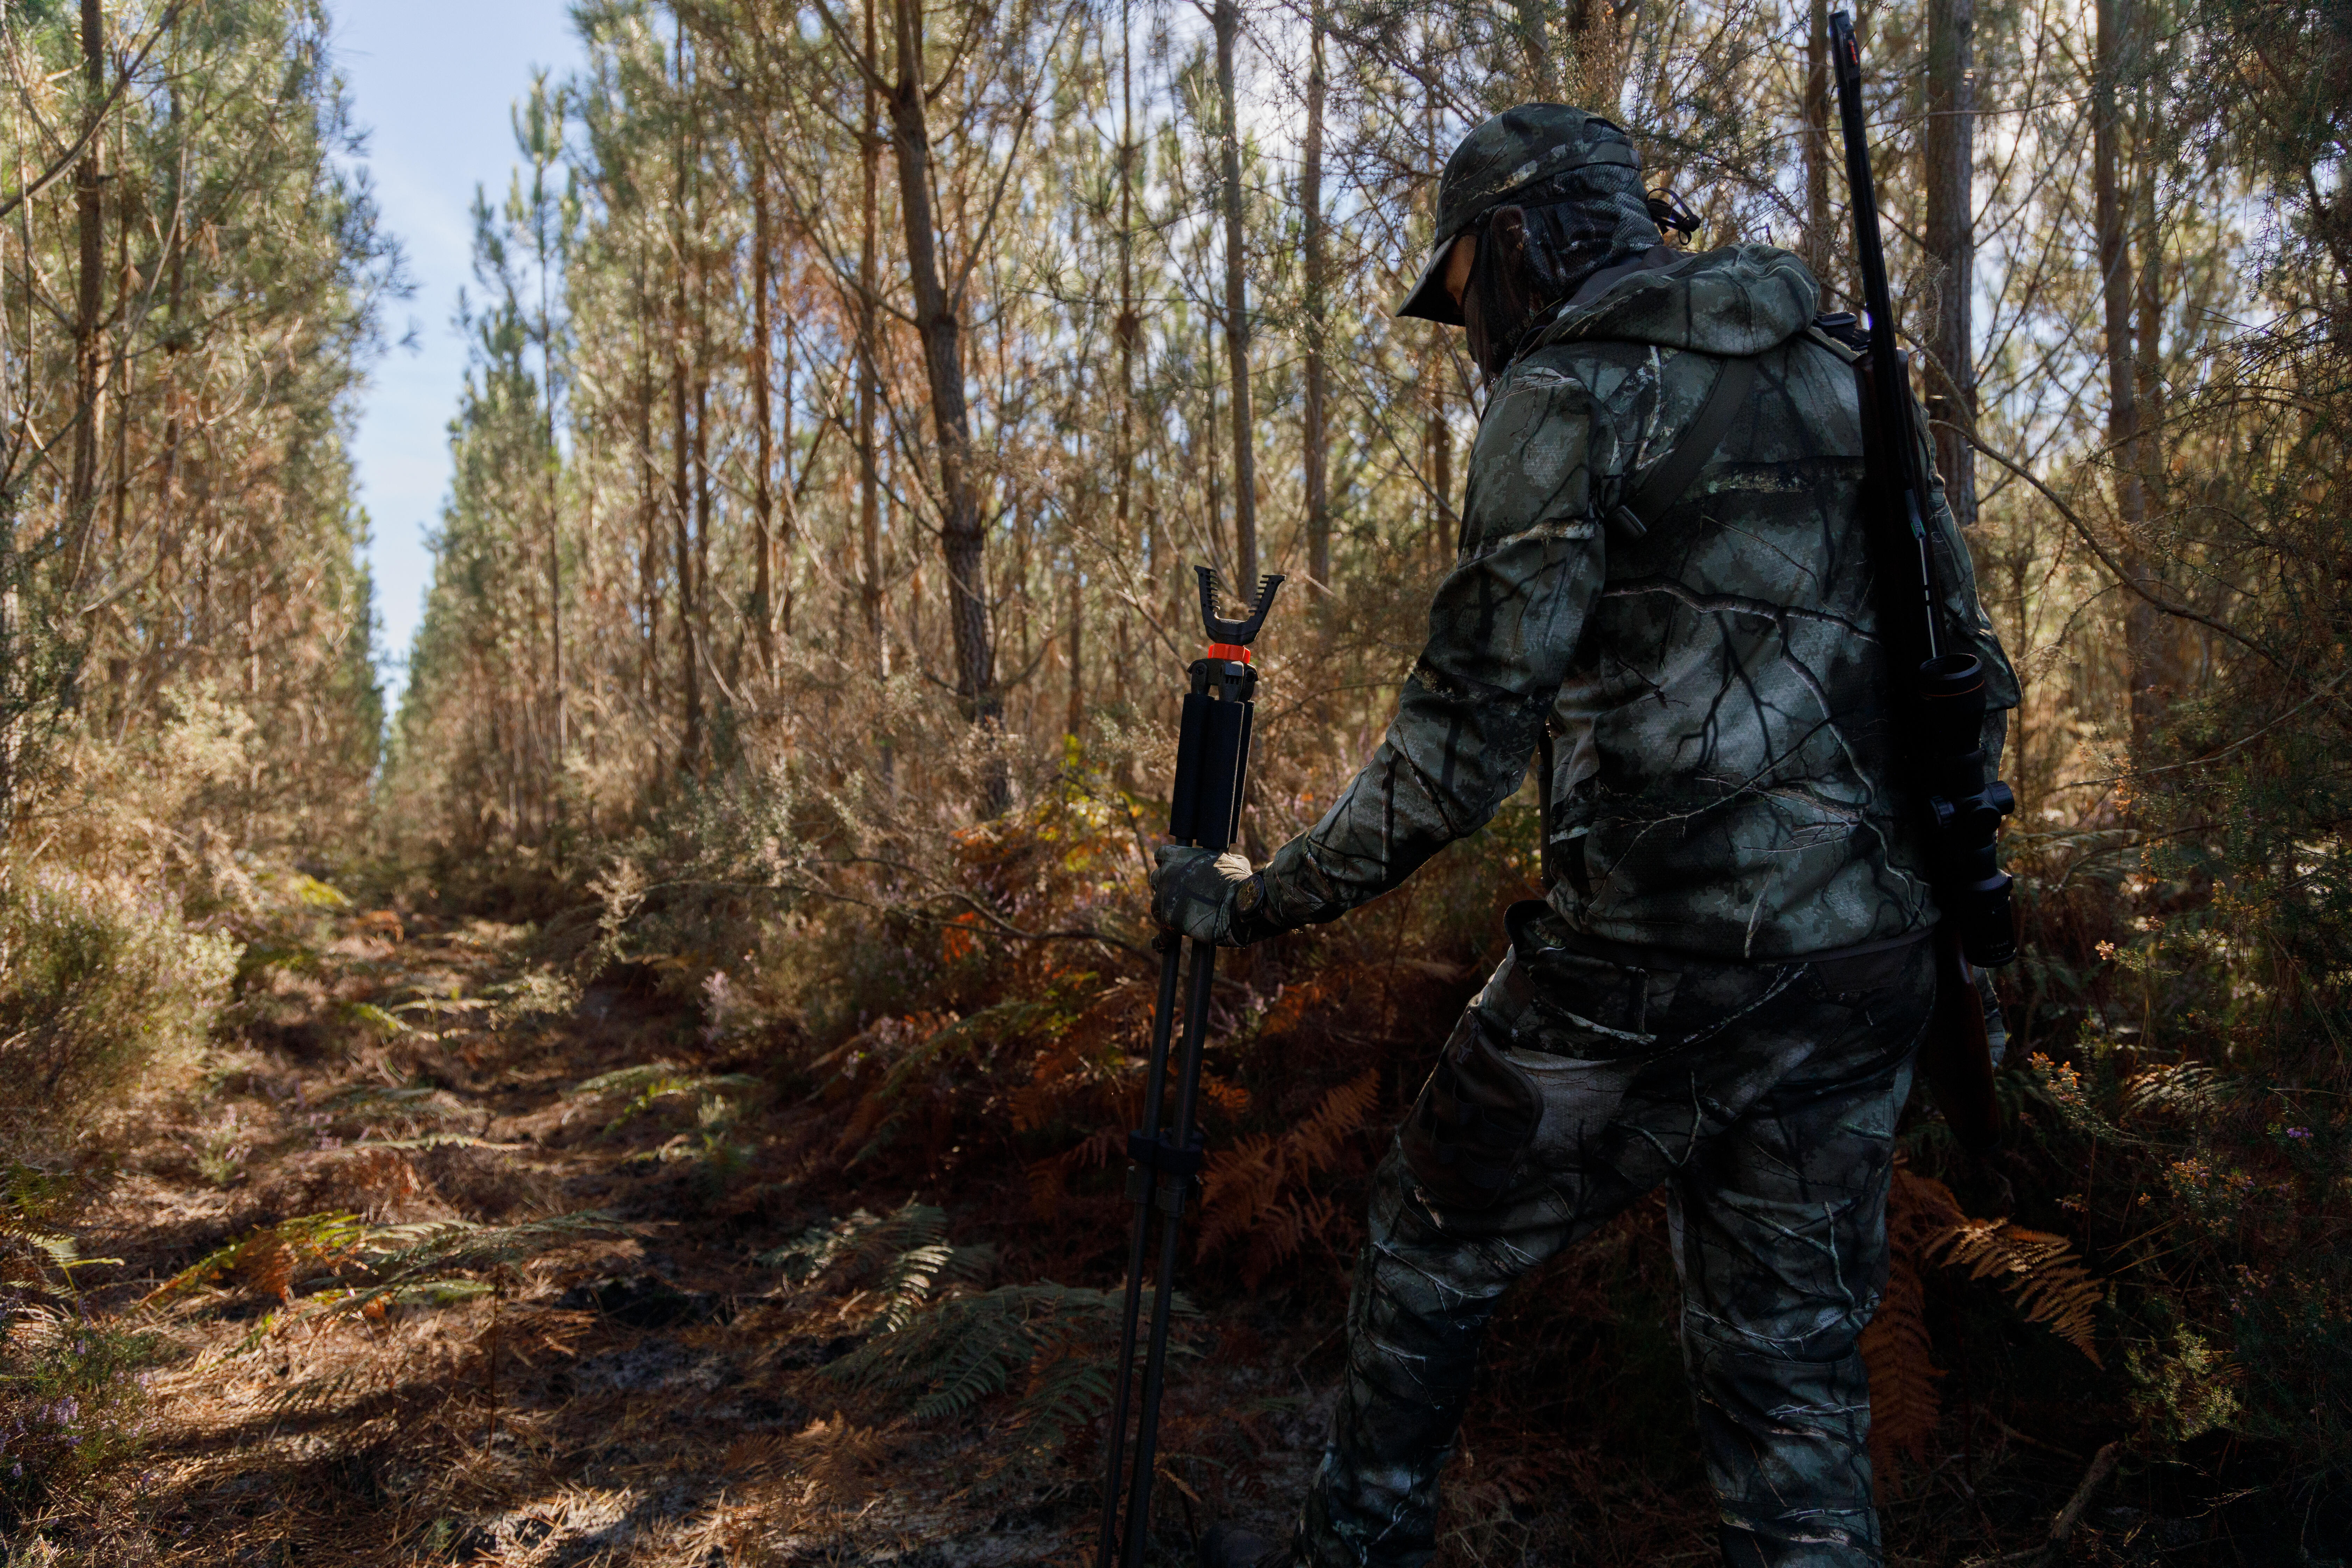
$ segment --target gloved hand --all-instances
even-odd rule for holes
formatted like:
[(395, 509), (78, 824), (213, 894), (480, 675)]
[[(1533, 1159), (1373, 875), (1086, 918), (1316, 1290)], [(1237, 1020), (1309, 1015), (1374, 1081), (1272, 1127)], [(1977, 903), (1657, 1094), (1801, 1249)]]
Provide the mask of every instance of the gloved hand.
[(1166, 928), (1203, 942), (1239, 947), (1266, 933), (1251, 928), (1247, 918), (1263, 904), (1264, 886), (1243, 855), (1230, 850), (1223, 853), (1171, 845), (1159, 847), (1151, 878), (1153, 916)]

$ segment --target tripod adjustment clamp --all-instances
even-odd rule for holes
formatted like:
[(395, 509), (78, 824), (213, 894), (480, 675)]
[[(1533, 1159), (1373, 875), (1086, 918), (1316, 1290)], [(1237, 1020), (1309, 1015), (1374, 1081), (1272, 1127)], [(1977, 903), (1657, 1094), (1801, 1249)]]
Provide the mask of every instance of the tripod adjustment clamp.
[(1179, 1145), (1165, 1133), (1156, 1137), (1139, 1129), (1127, 1134), (1127, 1149), (1130, 1162), (1128, 1184), (1129, 1201), (1142, 1202), (1153, 1190), (1152, 1173), (1159, 1174), (1157, 1205), (1164, 1213), (1177, 1214), (1195, 1184), (1205, 1160), (1204, 1135), (1196, 1128), (1186, 1144)]

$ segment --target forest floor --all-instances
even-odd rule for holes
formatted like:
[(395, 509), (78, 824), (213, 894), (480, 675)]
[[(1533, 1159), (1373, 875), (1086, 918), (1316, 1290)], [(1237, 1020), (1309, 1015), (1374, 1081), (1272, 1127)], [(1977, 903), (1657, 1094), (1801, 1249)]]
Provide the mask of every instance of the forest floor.
[[(874, 1331), (885, 1290), (836, 1268), (795, 1283), (769, 1254), (838, 1217), (797, 1203), (791, 1157), (820, 1107), (776, 1108), (748, 1129), (716, 1191), (696, 1124), (697, 1097), (662, 1089), (718, 1083), (753, 1090), (752, 1062), (711, 1052), (679, 1008), (647, 991), (594, 985), (556, 1015), (509, 1016), (530, 989), (522, 929), (472, 921), (436, 931), (383, 914), (362, 920), (278, 979), (273, 1018), (215, 1059), (203, 1090), (168, 1117), (144, 1115), (101, 1204), (79, 1227), (83, 1253), (121, 1262), (83, 1271), (91, 1307), (119, 1310), (170, 1287), (138, 1313), (154, 1361), (142, 1455), (93, 1496), (68, 1502), (86, 1560), (257, 1564), (879, 1563), (970, 1565), (1077, 1561), (1093, 1540), (1093, 1491), (1070, 1468), (1018, 1491), (984, 1488), (986, 1424), (859, 1420), (860, 1401), (822, 1370)], [(490, 1292), (413, 1288), (364, 1310), (320, 1310), (352, 1233), (306, 1222), (342, 1214), (398, 1240), (449, 1220), (521, 1228)], [(1297, 1373), (1211, 1359), (1184, 1365), (1168, 1426), (1198, 1436), (1204, 1400), (1245, 1412), (1259, 1499), (1297, 1498), (1326, 1414)], [(580, 1086), (657, 1060), (677, 1069), (666, 1082), (626, 1078), (616, 1093)], [(1163, 1485), (1161, 1524), (1181, 1531), (1186, 1498)], [(531, 1228), (545, 1215), (601, 1215), (570, 1229)]]
[[(898, 1283), (855, 1264), (856, 1235), (920, 1194), (857, 1190), (838, 1171), (840, 1107), (762, 1079), (772, 1048), (713, 1034), (650, 984), (601, 984), (570, 995), (531, 963), (529, 928), (375, 915), (341, 919), (331, 942), (283, 958), (268, 981), (268, 1005), (169, 1112), (143, 1106), (97, 1207), (76, 1226), (84, 1254), (120, 1261), (82, 1270), (90, 1310), (143, 1333), (151, 1372), (142, 1448), (82, 1497), (54, 1500), (48, 1527), (83, 1563), (315, 1564), (1076, 1563), (1090, 1559), (1098, 1459), (1087, 1432), (1008, 1485), (1003, 1456), (1016, 1436), (989, 1406), (923, 1422), (861, 1394), (834, 1366), (877, 1335)], [(1490, 1377), (1513, 1388), (1479, 1397), (1449, 1479), (1444, 1568), (1490, 1563), (1660, 1563), (1714, 1560), (1713, 1514), (1684, 1423), (1622, 1413), (1683, 1407), (1656, 1206), (1596, 1237), (1572, 1268), (1507, 1306), (1489, 1342)], [(1295, 1508), (1321, 1441), (1339, 1360), (1341, 1286), (1224, 1301), (1192, 1326), (1172, 1384), (1153, 1562), (1182, 1563), (1188, 1530), (1236, 1514), (1274, 1533)], [(2034, 1547), (2081, 1473), (2084, 1455), (2022, 1436), (1986, 1409), (1889, 1515), (1890, 1562), (1954, 1563)], [(383, 1258), (456, 1221), (477, 1247), (440, 1270)], [(1030, 1223), (992, 1196), (941, 1221), (1002, 1245)], [(2157, 1562), (2091, 1521), (2063, 1561)], [(1073, 1267), (1071, 1283), (1117, 1288), (1115, 1248)]]

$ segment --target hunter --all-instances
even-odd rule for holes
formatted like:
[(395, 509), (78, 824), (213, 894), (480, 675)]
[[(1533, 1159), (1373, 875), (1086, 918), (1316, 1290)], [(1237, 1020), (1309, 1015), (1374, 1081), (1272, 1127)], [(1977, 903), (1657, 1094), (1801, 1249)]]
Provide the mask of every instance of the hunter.
[[(1240, 856), (1163, 847), (1153, 880), (1158, 919), (1193, 938), (1233, 945), (1339, 917), (1396, 886), (1447, 843), (1477, 831), (1538, 767), (1547, 898), (1508, 911), (1509, 951), (1458, 1022), (1377, 1173), (1348, 1318), (1348, 1362), (1328, 1445), (1289, 1541), (1214, 1526), (1201, 1546), (1208, 1564), (1422, 1565), (1434, 1553), (1437, 1493), (1490, 1315), (1513, 1282), (1663, 1184), (1684, 1298), (1680, 1335), (1727, 1563), (1828, 1568), (1882, 1562), (1868, 1453), (1868, 1381), (1857, 1342), (1883, 1291), (1892, 1141), (1937, 990), (1925, 837), (1894, 787), (1889, 691), (1863, 521), (1864, 441), (1852, 347), (1816, 321), (1822, 288), (1795, 255), (1753, 243), (1688, 254), (1664, 246), (1630, 139), (1609, 121), (1560, 104), (1523, 104), (1475, 128), (1443, 170), (1433, 251), (1398, 314), (1460, 325), (1489, 390), (1469, 468), (1457, 563), (1434, 594), (1428, 637), (1381, 745), (1320, 820), (1255, 870)], [(1997, 761), (2016, 679), (1977, 600), (1972, 568), (1937, 481), (1931, 523), (1947, 646), (1975, 653), (1989, 670), (1988, 752)], [(1739, 361), (1737, 397), (1712, 395)]]

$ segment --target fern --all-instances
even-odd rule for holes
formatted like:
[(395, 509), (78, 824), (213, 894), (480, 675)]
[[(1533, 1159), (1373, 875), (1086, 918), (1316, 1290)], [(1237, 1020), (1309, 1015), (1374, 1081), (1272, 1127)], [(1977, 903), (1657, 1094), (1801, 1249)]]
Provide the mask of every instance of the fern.
[(1196, 1255), (1204, 1258), (1245, 1235), (1252, 1242), (1241, 1269), (1244, 1284), (1252, 1289), (1297, 1253), (1307, 1235), (1322, 1234), (1337, 1211), (1306, 1188), (1309, 1179), (1332, 1168), (1377, 1109), (1381, 1074), (1374, 1068), (1330, 1091), (1307, 1119), (1281, 1135), (1249, 1134), (1209, 1160), (1203, 1176), (1203, 1221)]
[(163, 1304), (204, 1288), (233, 1279), (289, 1301), (296, 1290), (295, 1273), (320, 1267), (332, 1268), (355, 1256), (368, 1229), (355, 1214), (331, 1213), (295, 1217), (258, 1230), (215, 1250), (155, 1288), (137, 1304), (142, 1307)]
[(995, 1248), (987, 1246), (956, 1247), (947, 1244), (946, 1215), (936, 1207), (911, 1200), (886, 1217), (861, 1209), (841, 1221), (810, 1227), (798, 1237), (757, 1258), (759, 1265), (782, 1269), (792, 1283), (803, 1283), (831, 1272), (847, 1288), (881, 1276), (885, 1330), (895, 1332), (937, 1288), (974, 1282), (995, 1261)]
[(622, 1230), (611, 1215), (592, 1209), (502, 1226), (452, 1221), (380, 1228), (373, 1232), (354, 1270), (361, 1279), (328, 1304), (335, 1312), (364, 1310), (373, 1303), (412, 1300), (460, 1284), (446, 1276), (508, 1268), (562, 1246), (615, 1236)]
[(761, 1079), (743, 1074), (694, 1075), (666, 1060), (619, 1069), (592, 1078), (568, 1089), (564, 1098), (577, 1100), (628, 1096), (625, 1107), (601, 1130), (608, 1135), (665, 1099), (688, 1095), (713, 1095), (761, 1087)]
[(2043, 1324), (2080, 1352), (2096, 1366), (2103, 1366), (2095, 1344), (2095, 1311), (2105, 1297), (2103, 1287), (2087, 1271), (2065, 1237), (2017, 1226), (2005, 1220), (1964, 1219), (1931, 1241), (1926, 1254), (1953, 1267), (1967, 1267), (1971, 1279), (1993, 1279), (2022, 1310), (2026, 1321)]
[[(0, 1168), (0, 1249), (14, 1246), (30, 1256), (34, 1265), (31, 1279), (16, 1277), (16, 1270), (7, 1270), (6, 1284), (11, 1292), (61, 1296), (73, 1292), (73, 1269), (101, 1264), (120, 1264), (120, 1258), (82, 1258), (71, 1236), (50, 1228), (50, 1221), (64, 1210), (71, 1189), (71, 1180), (18, 1161)], [(53, 1271), (58, 1284), (53, 1289), (48, 1276)]]
[[(899, 1330), (884, 1333), (823, 1369), (823, 1375), (848, 1383), (860, 1393), (899, 1402), (907, 1418), (919, 1425), (967, 1415), (988, 1400), (1020, 1389), (1003, 1421), (1009, 1436), (980, 1479), (1003, 1486), (1059, 1454), (1073, 1435), (1100, 1415), (1112, 1398), (1121, 1295), (1045, 1281), (948, 1296), (928, 1306)], [(1179, 1318), (1197, 1319), (1196, 1308), (1180, 1291), (1171, 1308)], [(1179, 1356), (1196, 1353), (1180, 1342), (1171, 1348)]]
[(2017, 1305), (2026, 1321), (2045, 1325), (2098, 1366), (2095, 1317), (2105, 1293), (2063, 1237), (1967, 1215), (1946, 1184), (1916, 1173), (1899, 1156), (1892, 1174), (1886, 1222), (1890, 1269), (1885, 1296), (1860, 1342), (1871, 1381), (1873, 1462), (1886, 1475), (1898, 1454), (1922, 1460), (1942, 1413), (1935, 1383), (1945, 1374), (1934, 1363), (1927, 1321), (1924, 1270), (1931, 1264), (1967, 1269), (1971, 1279), (1991, 1279)]
[[(881, 1276), (884, 1304), (875, 1338), (822, 1370), (822, 1375), (899, 1407), (905, 1418), (920, 1425), (969, 1415), (989, 1400), (1013, 1395), (1003, 1422), (1009, 1441), (996, 1446), (978, 1479), (992, 1488), (1013, 1484), (1060, 1453), (1073, 1435), (1099, 1415), (1111, 1401), (1122, 1296), (1045, 1281), (977, 1291), (969, 1281), (993, 1250), (950, 1245), (940, 1210), (911, 1202), (884, 1219), (861, 1212), (834, 1226), (815, 1227), (765, 1258), (810, 1279), (820, 1273)], [(1198, 1311), (1180, 1292), (1171, 1304), (1177, 1317), (1195, 1319)], [(1180, 1342), (1175, 1353), (1193, 1353)]]
[(209, 1285), (234, 1279), (290, 1304), (303, 1291), (326, 1291), (304, 1306), (310, 1310), (378, 1312), (387, 1306), (424, 1302), (438, 1305), (480, 1294), (489, 1287), (454, 1276), (504, 1268), (572, 1242), (617, 1234), (618, 1226), (601, 1211), (586, 1211), (510, 1226), (483, 1226), (454, 1221), (371, 1227), (348, 1212), (304, 1216), (260, 1229), (216, 1250), (152, 1290), (139, 1305), (160, 1305)]
[(2200, 1063), (2184, 1063), (2159, 1068), (2135, 1075), (2123, 1084), (2122, 1106), (2131, 1115), (2170, 1114), (2193, 1124), (2210, 1118), (2227, 1103), (2230, 1086), (2212, 1068)]
[(412, 1026), (391, 1012), (369, 1003), (351, 1003), (346, 1009), (346, 1015), (352, 1021), (365, 1025), (386, 1035), (394, 1037), (412, 1031)]
[(1921, 1265), (1929, 1240), (1965, 1216), (1942, 1184), (1916, 1175), (1899, 1161), (1892, 1175), (1886, 1221), (1890, 1268), (1885, 1291), (1859, 1344), (1870, 1374), (1871, 1445), (1874, 1471), (1883, 1478), (1893, 1473), (1898, 1454), (1921, 1460), (1942, 1414), (1936, 1384), (1944, 1374), (1933, 1361)]

